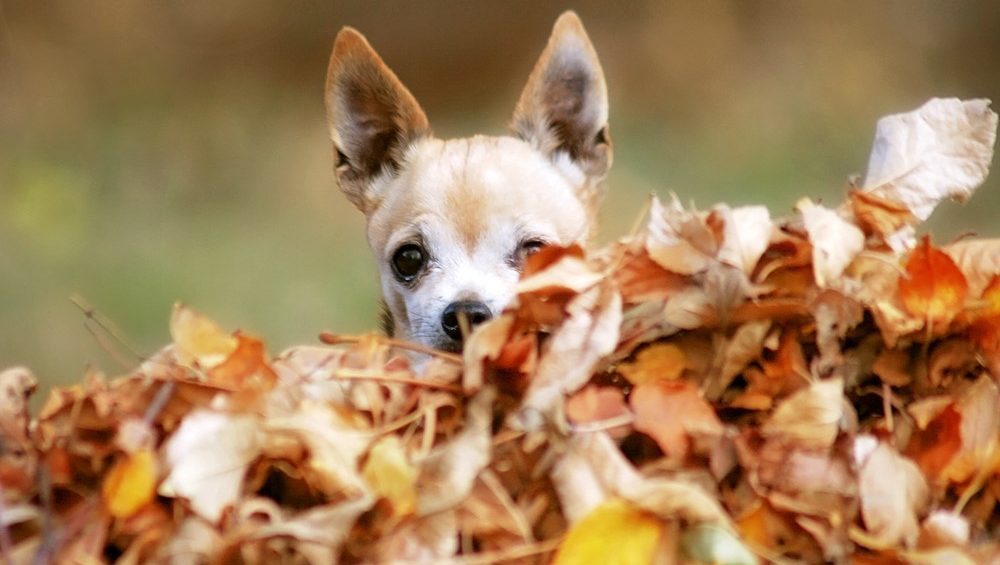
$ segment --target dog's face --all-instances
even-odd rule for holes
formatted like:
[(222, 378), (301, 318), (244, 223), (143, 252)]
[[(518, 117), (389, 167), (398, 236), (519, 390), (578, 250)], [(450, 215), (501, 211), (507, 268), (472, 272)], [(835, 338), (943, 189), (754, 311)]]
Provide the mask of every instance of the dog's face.
[(512, 126), (514, 136), (442, 140), (432, 137), (424, 111), (358, 32), (346, 27), (335, 40), (327, 80), (326, 103), (339, 187), (366, 216), (368, 241), (379, 264), (384, 300), (392, 319), (395, 335), (441, 349), (459, 350), (466, 330), (497, 314), (511, 299), (525, 258), (543, 245), (583, 242), (590, 236), (603, 179), (612, 160), (607, 127), (607, 95), (601, 67), (579, 19), (571, 12), (560, 17), (517, 105)]

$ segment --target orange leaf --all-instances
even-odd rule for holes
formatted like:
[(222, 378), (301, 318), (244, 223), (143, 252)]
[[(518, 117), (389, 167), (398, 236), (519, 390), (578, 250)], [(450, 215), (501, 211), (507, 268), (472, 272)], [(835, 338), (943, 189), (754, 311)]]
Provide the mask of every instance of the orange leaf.
[(622, 416), (628, 413), (628, 409), (625, 403), (623, 391), (615, 387), (601, 387), (594, 385), (589, 385), (578, 392), (568, 399), (565, 406), (565, 412), (568, 419), (574, 423), (598, 422)]
[(663, 523), (651, 513), (636, 507), (625, 500), (614, 498), (601, 504), (571, 528), (560, 546), (553, 562), (558, 565), (600, 563), (614, 563), (622, 565), (640, 565), (654, 562), (658, 541), (663, 531)]
[(104, 481), (102, 493), (105, 502), (111, 515), (117, 518), (127, 518), (152, 501), (155, 493), (156, 479), (156, 463), (154, 453), (148, 449), (143, 449), (118, 460), (108, 473)]
[(636, 354), (634, 361), (619, 364), (618, 371), (631, 382), (636, 385), (656, 380), (675, 380), (680, 377), (686, 366), (686, 354), (677, 345), (667, 342), (659, 342), (643, 349)]
[(935, 479), (953, 459), (962, 446), (961, 428), (962, 416), (955, 406), (951, 404), (930, 421), (924, 430), (917, 431), (913, 434), (905, 452), (907, 456), (913, 459), (927, 477)]
[(260, 340), (237, 332), (234, 337), (237, 341), (237, 348), (222, 362), (207, 372), (212, 383), (231, 388), (270, 388), (277, 381), (277, 376), (267, 363), (264, 343)]
[(931, 245), (929, 237), (925, 236), (910, 256), (905, 267), (907, 276), (899, 281), (900, 296), (904, 306), (910, 314), (934, 324), (947, 324), (962, 310), (968, 291), (967, 281), (952, 259), (946, 254)]
[(697, 387), (689, 383), (676, 381), (654, 380), (638, 385), (631, 393), (630, 402), (635, 415), (635, 428), (653, 438), (668, 458), (680, 460), (685, 459), (690, 449), (690, 434), (695, 433), (722, 434), (722, 425), (712, 407), (701, 395)]

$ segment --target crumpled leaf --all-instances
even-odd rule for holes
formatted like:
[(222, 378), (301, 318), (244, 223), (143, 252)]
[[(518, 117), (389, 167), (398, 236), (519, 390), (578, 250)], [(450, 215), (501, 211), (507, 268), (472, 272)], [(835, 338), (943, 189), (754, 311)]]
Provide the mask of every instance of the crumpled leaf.
[(748, 276), (752, 274), (760, 258), (768, 247), (773, 226), (768, 209), (763, 206), (748, 206), (731, 209), (727, 206), (721, 205), (712, 209), (712, 216), (720, 218), (722, 225), (722, 234), (721, 243), (716, 256), (719, 261), (740, 269)]
[(201, 409), (187, 416), (177, 431), (168, 439), (164, 449), (169, 473), (159, 488), (159, 493), (164, 496), (178, 496), (188, 499), (194, 511), (210, 522), (218, 522), (224, 510), (239, 498), (247, 468), (260, 453), (261, 441), (258, 418), (252, 416)]
[(689, 383), (658, 380), (644, 383), (635, 387), (630, 397), (630, 404), (635, 414), (634, 427), (639, 431), (646, 433), (656, 441), (668, 459), (684, 460), (690, 450), (692, 434), (719, 436), (722, 432), (722, 425), (711, 406), (703, 398), (697, 388)]
[(765, 436), (780, 438), (806, 448), (824, 449), (829, 448), (837, 437), (840, 421), (843, 415), (844, 384), (842, 379), (837, 378), (828, 380), (814, 382), (808, 387), (795, 392), (779, 404), (775, 411), (762, 427), (761, 431)]
[(237, 338), (224, 331), (220, 326), (210, 319), (183, 304), (177, 303), (173, 309), (170, 322), (170, 332), (177, 349), (177, 354), (182, 363), (190, 364), (195, 363), (200, 366), (209, 369), (221, 364), (236, 350), (239, 344)]
[(619, 498), (612, 498), (600, 505), (571, 528), (555, 556), (554, 563), (561, 565), (601, 563), (612, 563), (622, 565), (645, 565), (653, 562), (659, 538), (663, 530), (663, 523), (653, 515)]
[(929, 237), (925, 236), (906, 262), (905, 268), (907, 276), (899, 280), (899, 290), (903, 305), (910, 314), (935, 326), (949, 323), (963, 308), (968, 291), (968, 285), (963, 275), (949, 256), (931, 245)]
[(695, 563), (737, 565), (756, 565), (758, 561), (752, 552), (731, 532), (723, 528), (706, 524), (699, 524), (686, 531), (680, 538), (681, 549), (686, 557)]
[(620, 388), (612, 387), (599, 387), (595, 385), (588, 385), (569, 398), (565, 405), (565, 415), (569, 421), (578, 424), (594, 422), (599, 423), (613, 419), (627, 418), (630, 412), (625, 402), (624, 395)]
[(126, 518), (133, 515), (144, 506), (153, 500), (156, 492), (156, 462), (154, 454), (151, 450), (144, 449), (129, 454), (118, 460), (108, 473), (103, 483), (103, 497), (111, 515), (117, 518)]
[(616, 369), (632, 383), (636, 385), (655, 380), (677, 380), (685, 370), (686, 356), (683, 350), (672, 342), (659, 342), (640, 350), (632, 361), (620, 363)]
[(812, 245), (813, 271), (817, 286), (824, 288), (837, 281), (858, 254), (864, 248), (865, 238), (863, 232), (855, 225), (842, 218), (837, 212), (813, 203), (808, 200), (804, 200), (795, 205), (802, 215), (805, 228), (809, 235), (809, 240)]
[(416, 505), (416, 480), (419, 472), (411, 463), (398, 437), (394, 436), (386, 436), (374, 444), (369, 451), (368, 458), (362, 470), (362, 475), (372, 492), (385, 498), (392, 502), (394, 510), (397, 514), (404, 515), (412, 512)]
[(919, 532), (919, 517), (928, 502), (929, 490), (923, 476), (915, 465), (886, 443), (879, 443), (873, 452), (860, 462), (859, 489), (862, 516), (867, 529), (878, 543), (890, 547), (902, 542), (908, 547), (914, 546)]
[(675, 195), (671, 195), (671, 202), (665, 207), (657, 197), (653, 197), (650, 205), (649, 222), (646, 241), (646, 249), (651, 259), (668, 271), (684, 275), (691, 275), (704, 271), (712, 262), (717, 252), (717, 243), (716, 238), (699, 214), (684, 209)]
[(963, 274), (968, 284), (969, 294), (975, 297), (982, 296), (992, 281), (1000, 272), (1000, 239), (966, 239), (943, 246), (941, 250), (951, 258)]
[(934, 98), (915, 111), (887, 116), (879, 120), (866, 175), (861, 185), (864, 190), (886, 199), (903, 204), (920, 220), (925, 220), (943, 198), (966, 201), (986, 177), (992, 158), (997, 126), (997, 114), (989, 109), (989, 101), (984, 99), (967, 100)]

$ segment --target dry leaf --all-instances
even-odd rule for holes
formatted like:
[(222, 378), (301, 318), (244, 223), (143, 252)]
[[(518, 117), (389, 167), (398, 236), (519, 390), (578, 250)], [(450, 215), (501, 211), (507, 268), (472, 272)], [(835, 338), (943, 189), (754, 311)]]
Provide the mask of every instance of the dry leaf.
[(705, 401), (696, 387), (688, 383), (672, 381), (655, 380), (638, 385), (631, 393), (630, 404), (635, 414), (634, 427), (639, 431), (646, 433), (656, 441), (668, 459), (683, 460), (689, 454), (692, 434), (715, 436), (722, 435), (722, 425), (710, 404)]
[(156, 492), (156, 462), (154, 453), (150, 450), (141, 450), (126, 455), (117, 461), (105, 478), (103, 486), (103, 498), (111, 515), (116, 518), (127, 518), (131, 516), (144, 506), (152, 501)]
[(768, 209), (762, 206), (748, 206), (731, 209), (723, 204), (712, 209), (712, 214), (718, 216), (722, 222), (722, 240), (716, 256), (719, 261), (740, 269), (748, 276), (752, 274), (759, 260), (768, 247), (773, 226)]
[(802, 215), (805, 228), (808, 233), (813, 252), (813, 270), (817, 285), (821, 288), (825, 288), (839, 279), (845, 270), (864, 247), (865, 240), (863, 232), (855, 225), (842, 218), (837, 212), (813, 203), (806, 199), (798, 203), (796, 207)]
[(665, 269), (671, 272), (683, 275), (690, 275), (702, 272), (712, 263), (717, 251), (717, 242), (714, 235), (699, 214), (685, 210), (673, 194), (670, 204), (665, 207), (655, 195), (651, 201), (646, 240), (646, 249), (651, 259)]
[(947, 198), (965, 202), (986, 177), (992, 158), (997, 126), (997, 115), (989, 109), (989, 101), (984, 99), (962, 101), (954, 98), (944, 99), (934, 98), (915, 111), (887, 116), (879, 120), (871, 155), (862, 188), (880, 197), (904, 204), (921, 221), (926, 219), (940, 201)]
[(982, 296), (990, 284), (1000, 272), (1000, 239), (966, 239), (943, 246), (941, 250), (949, 256), (959, 268), (967, 281), (970, 295), (977, 297)]
[(224, 510), (238, 500), (247, 468), (260, 452), (261, 440), (258, 420), (255, 416), (231, 414), (207, 410), (199, 410), (185, 417), (180, 427), (167, 441), (164, 450), (169, 473), (159, 488), (159, 493), (164, 496), (178, 496), (188, 499), (194, 511), (210, 522), (218, 522)]
[(215, 322), (185, 305), (178, 303), (173, 308), (170, 323), (170, 333), (175, 345), (178, 358), (182, 363), (189, 364), (195, 363), (202, 368), (209, 369), (222, 363), (239, 347), (238, 339), (223, 330)]
[(917, 466), (903, 457), (887, 444), (881, 442), (865, 461), (860, 462), (859, 489), (862, 516), (867, 529), (880, 544), (890, 547), (902, 542), (909, 548), (915, 544), (919, 532), (918, 519), (927, 504), (929, 491), (923, 476)]
[(623, 565), (644, 565), (652, 563), (660, 536), (663, 531), (663, 523), (653, 515), (621, 499), (612, 498), (599, 506), (572, 527), (560, 546), (554, 560), (554, 564), (563, 565), (601, 563), (613, 563)]
[(813, 383), (807, 388), (797, 391), (780, 403), (774, 413), (764, 424), (761, 430), (765, 436), (779, 438), (806, 448), (823, 449), (829, 448), (837, 437), (840, 421), (843, 415), (843, 381), (838, 378)]
[(963, 308), (968, 291), (968, 286), (964, 277), (950, 257), (930, 244), (929, 236), (925, 236), (906, 262), (906, 277), (899, 279), (899, 292), (903, 305), (910, 314), (935, 326), (948, 324)]
[(395, 514), (404, 515), (412, 512), (416, 505), (416, 483), (418, 471), (411, 463), (398, 437), (394, 436), (386, 436), (374, 444), (371, 448), (361, 474), (373, 493), (386, 498), (392, 503)]
[(621, 363), (617, 366), (617, 371), (635, 385), (655, 380), (677, 380), (685, 370), (686, 358), (684, 351), (675, 344), (668, 342), (659, 342), (640, 350), (632, 361)]

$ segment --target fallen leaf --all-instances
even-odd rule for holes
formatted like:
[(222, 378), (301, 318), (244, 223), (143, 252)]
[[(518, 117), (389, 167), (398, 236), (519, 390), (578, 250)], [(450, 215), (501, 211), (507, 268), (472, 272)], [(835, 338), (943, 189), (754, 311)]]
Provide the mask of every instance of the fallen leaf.
[(849, 201), (853, 214), (867, 235), (873, 234), (885, 239), (907, 226), (917, 223), (917, 219), (906, 205), (870, 192), (852, 190), (849, 194)]
[(704, 563), (734, 565), (756, 565), (758, 561), (752, 552), (735, 536), (729, 531), (720, 527), (706, 524), (699, 524), (692, 527), (681, 536), (680, 543), (682, 551), (687, 558), (697, 563)]
[(927, 504), (930, 494), (923, 476), (917, 466), (902, 456), (887, 444), (882, 443), (860, 464), (859, 479), (859, 497), (861, 505), (861, 512), (866, 528), (879, 543), (890, 547), (902, 542), (907, 547), (914, 547), (919, 532), (918, 519)]
[(117, 461), (105, 477), (102, 492), (105, 503), (111, 515), (116, 518), (127, 518), (131, 516), (144, 506), (153, 500), (156, 492), (156, 478), (157, 474), (155, 454), (150, 450), (144, 449), (124, 456)]
[(824, 288), (839, 279), (845, 270), (864, 247), (865, 240), (863, 232), (855, 225), (842, 218), (837, 212), (813, 203), (807, 199), (799, 202), (796, 207), (802, 215), (803, 220), (813, 250), (812, 261), (816, 283), (820, 288)]
[(906, 262), (905, 268), (907, 276), (899, 279), (899, 292), (903, 305), (910, 314), (935, 326), (948, 324), (963, 309), (968, 290), (968, 286), (963, 275), (949, 256), (932, 246), (929, 237), (925, 236)]
[(710, 404), (705, 401), (696, 387), (690, 383), (675, 381), (654, 380), (636, 386), (630, 396), (630, 404), (635, 414), (635, 429), (653, 437), (668, 459), (677, 461), (685, 459), (691, 450), (691, 434), (722, 435), (722, 425)]
[(752, 274), (759, 260), (768, 247), (773, 226), (768, 209), (763, 206), (748, 206), (731, 209), (723, 204), (712, 208), (712, 215), (718, 216), (722, 223), (722, 239), (716, 256), (719, 261), (740, 269), (748, 276)]
[(617, 366), (617, 371), (635, 385), (660, 379), (667, 380), (677, 380), (685, 370), (686, 358), (684, 351), (676, 345), (670, 342), (659, 342), (639, 350), (633, 361), (621, 363)]
[[(625, 417), (630, 414), (621, 389), (614, 387), (603, 387), (595, 385), (588, 385), (566, 400), (564, 411), (569, 421), (578, 424), (594, 422), (599, 423), (603, 421)], [(617, 429), (623, 429), (620, 425)]]
[(223, 330), (215, 322), (185, 305), (178, 303), (173, 308), (170, 323), (170, 332), (176, 348), (178, 358), (182, 363), (189, 364), (195, 363), (202, 368), (209, 369), (223, 363), (239, 346), (238, 339)]
[(864, 191), (905, 205), (921, 221), (928, 218), (938, 203), (947, 198), (965, 202), (986, 177), (992, 158), (997, 126), (997, 115), (989, 109), (989, 101), (984, 99), (962, 101), (954, 98), (942, 99), (934, 98), (915, 111), (887, 116), (879, 120), (866, 175), (861, 185)]
[(837, 378), (828, 380), (814, 382), (807, 387), (792, 394), (779, 404), (774, 412), (761, 428), (761, 432), (767, 437), (779, 438), (806, 448), (827, 449), (832, 445), (838, 434), (839, 424), (843, 414), (844, 388), (842, 379)]
[(164, 453), (169, 473), (159, 488), (159, 493), (164, 496), (173, 497), (179, 496), (188, 499), (193, 510), (210, 522), (218, 522), (226, 508), (236, 502), (240, 495), (246, 470), (260, 452), (260, 425), (257, 417), (200, 409), (188, 415), (177, 430), (166, 442)]
[(560, 546), (553, 563), (560, 565), (602, 563), (622, 565), (645, 565), (652, 562), (664, 527), (662, 522), (651, 514), (620, 498), (613, 498), (600, 505), (571, 528)]
[(398, 437), (390, 435), (382, 438), (371, 447), (366, 461), (361, 473), (373, 493), (384, 497), (391, 502), (396, 515), (405, 515), (412, 512), (416, 505), (416, 480), (419, 472), (411, 463)]
[(941, 250), (951, 258), (963, 274), (968, 284), (970, 295), (976, 297), (982, 296), (1000, 274), (1000, 239), (980, 239), (966, 239), (943, 246)]
[(668, 271), (683, 275), (690, 275), (702, 272), (712, 263), (717, 252), (717, 242), (715, 236), (699, 214), (684, 209), (675, 195), (671, 195), (671, 202), (665, 207), (655, 195), (651, 202), (646, 238), (646, 249), (651, 259)]

